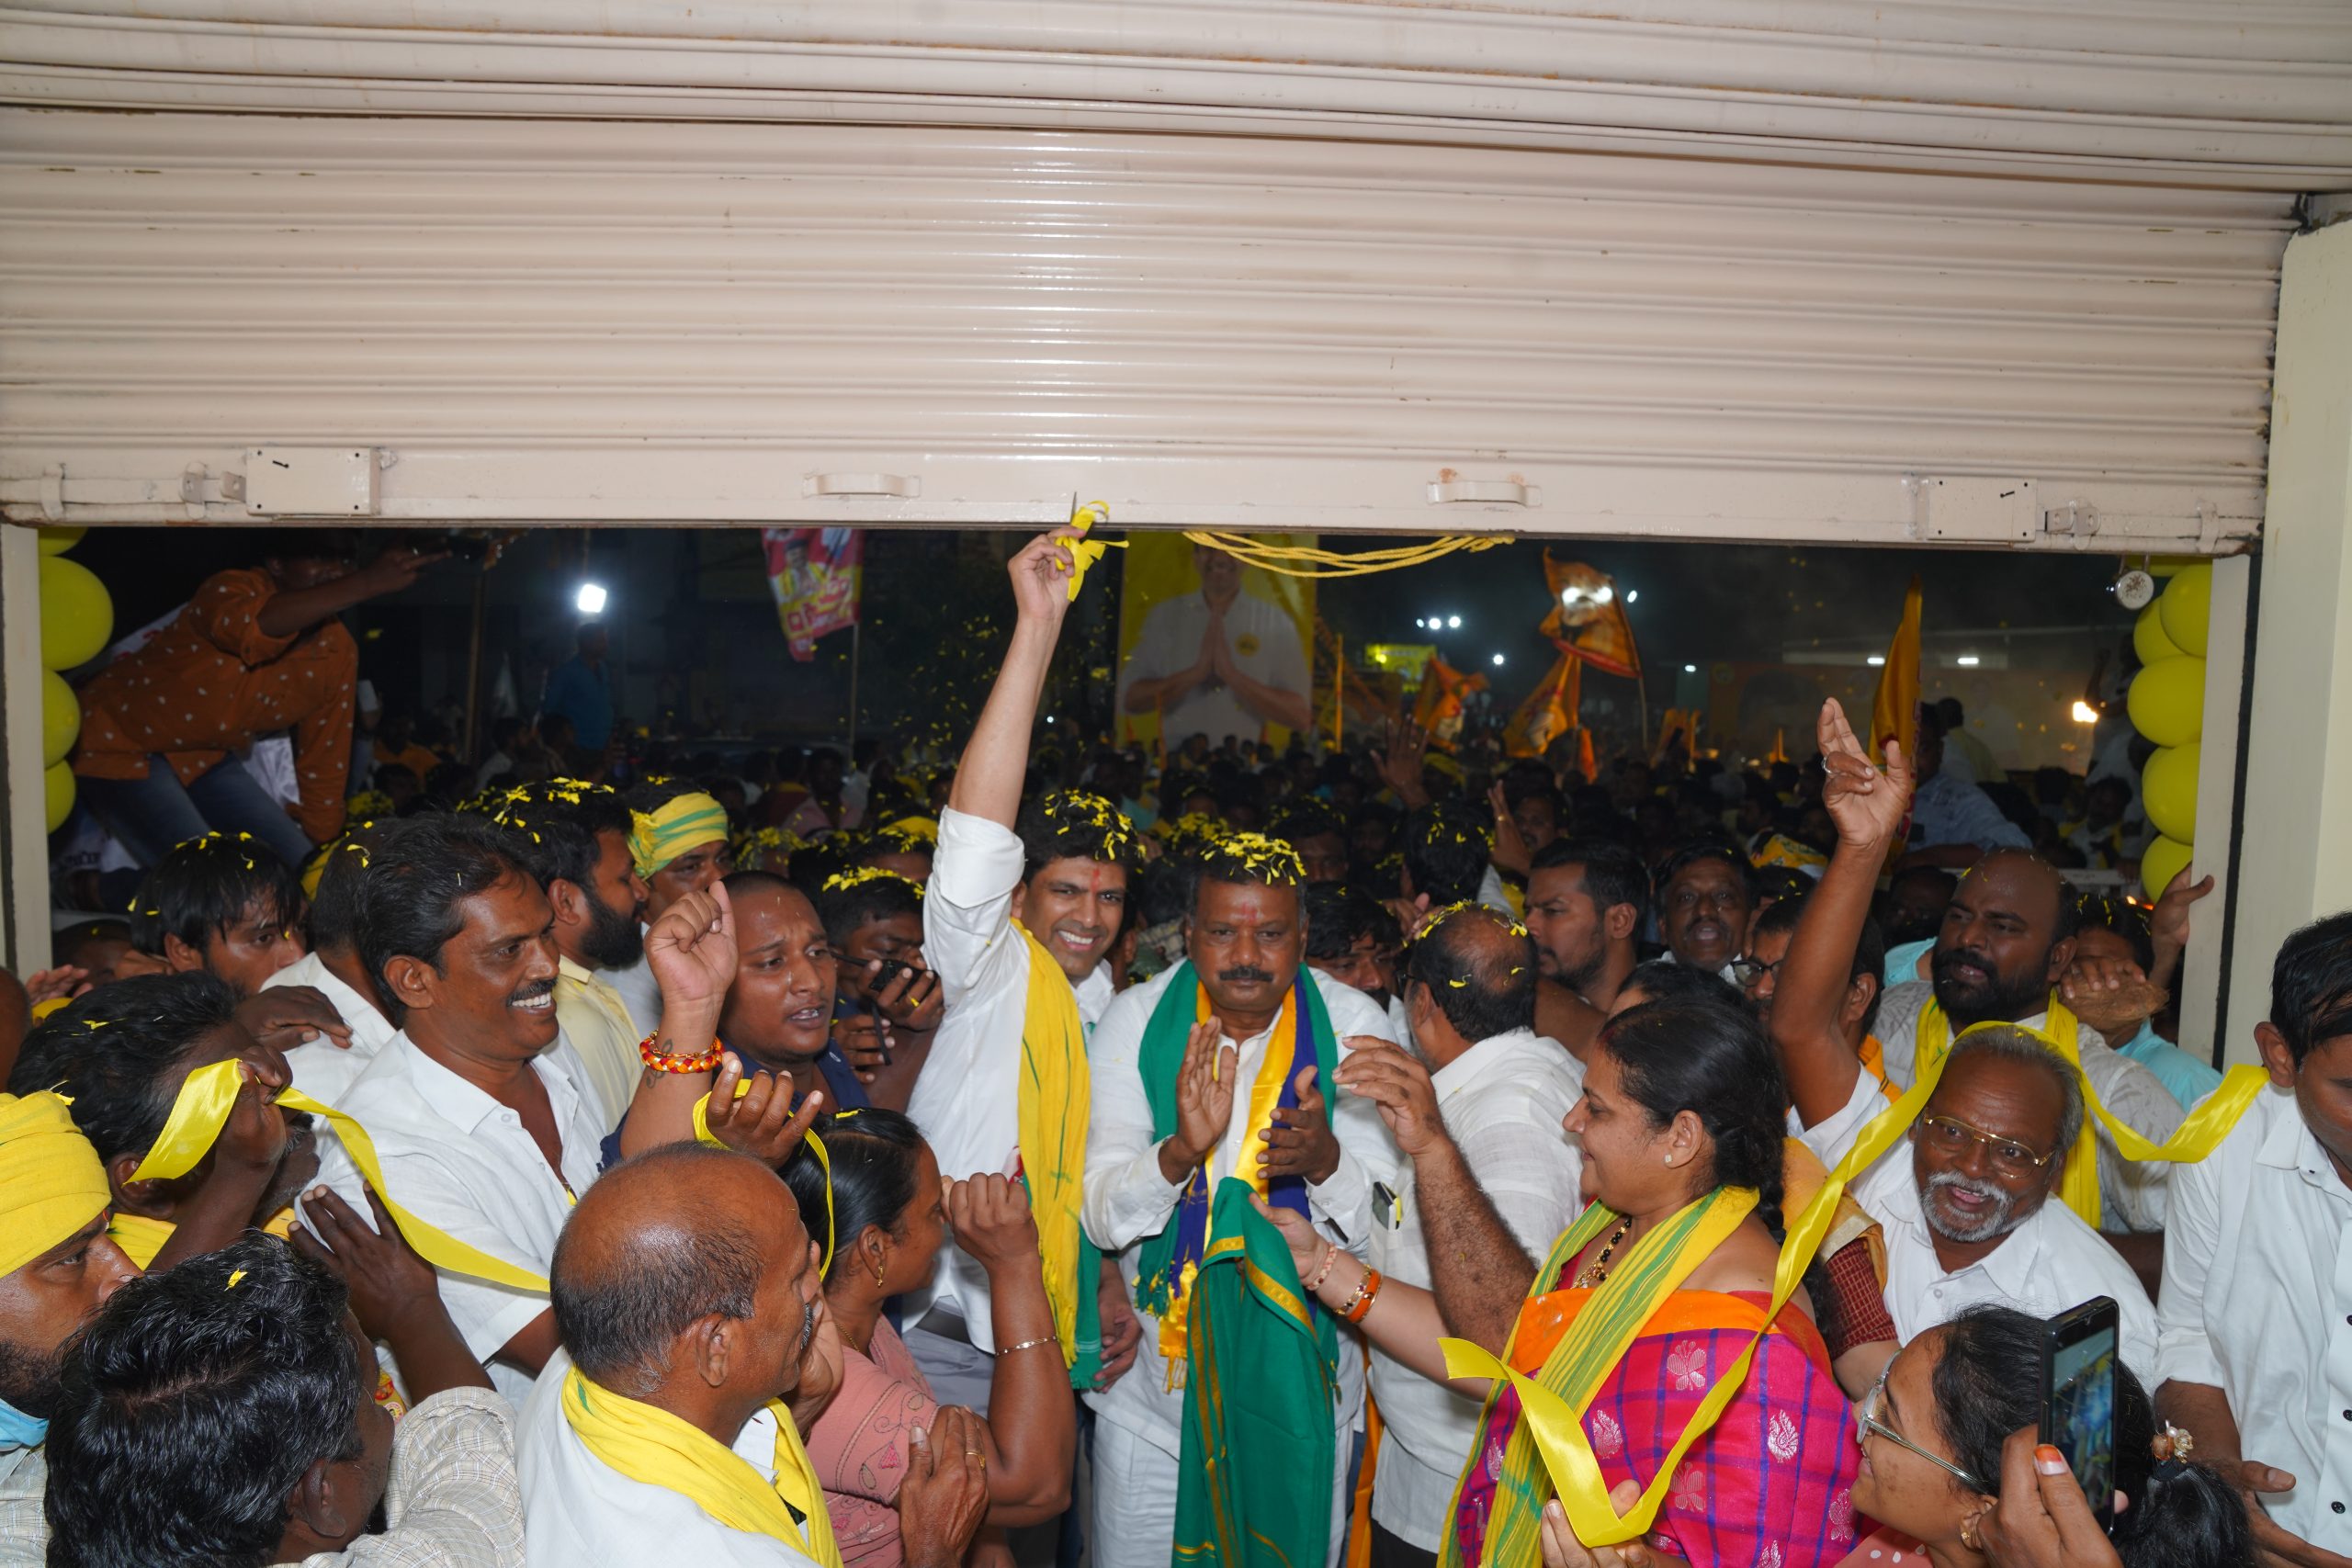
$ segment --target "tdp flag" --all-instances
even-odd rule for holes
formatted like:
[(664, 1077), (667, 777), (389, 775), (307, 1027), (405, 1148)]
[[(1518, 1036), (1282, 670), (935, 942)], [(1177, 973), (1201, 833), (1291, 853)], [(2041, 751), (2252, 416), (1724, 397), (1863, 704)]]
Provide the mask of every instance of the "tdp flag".
[(1622, 599), (1609, 578), (1582, 562), (1555, 562), (1546, 550), (1544, 564), (1552, 607), (1539, 628), (1566, 652), (1608, 673), (1631, 680), (1639, 677), (1638, 655)]
[(1470, 694), (1486, 689), (1487, 682), (1483, 674), (1465, 675), (1453, 669), (1441, 658), (1432, 658), (1428, 667), (1416, 702), (1415, 723), (1432, 737), (1449, 742), (1458, 734), (1464, 716), (1464, 700)]
[(855, 625), (858, 617), (862, 569), (862, 533), (849, 528), (763, 529), (765, 567), (793, 659), (801, 662), (813, 660), (815, 641), (826, 634)]
[(1915, 756), (1920, 686), (1921, 581), (1915, 574), (1906, 591), (1902, 616), (1887, 650), (1873, 700), (1869, 747), (1872, 761), (1883, 761), (1885, 743), (1890, 737), (1898, 740), (1906, 761)]
[(1580, 699), (1581, 663), (1573, 656), (1563, 651), (1549, 672), (1513, 714), (1505, 729), (1505, 748), (1511, 756), (1541, 757), (1552, 741), (1575, 728)]

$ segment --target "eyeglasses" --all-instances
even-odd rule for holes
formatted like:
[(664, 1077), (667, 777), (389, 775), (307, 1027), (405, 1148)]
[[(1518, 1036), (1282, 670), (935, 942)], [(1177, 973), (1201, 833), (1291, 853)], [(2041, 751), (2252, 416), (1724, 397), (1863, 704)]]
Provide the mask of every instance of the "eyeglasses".
[(1733, 960), (1730, 966), (1735, 979), (1744, 987), (1752, 987), (1766, 976), (1775, 976), (1785, 959), (1768, 964), (1752, 958), (1742, 957)]
[(1941, 1469), (1976, 1493), (1991, 1491), (1969, 1472), (1905, 1438), (1878, 1418), (1892, 1365), (1891, 1361), (1865, 1396), (1854, 1405), (1858, 1447), (1867, 1437), (1875, 1436), (1890, 1441)]
[(2024, 1179), (2046, 1166), (2054, 1156), (2037, 1153), (2020, 1142), (1987, 1134), (1948, 1115), (1939, 1114), (1921, 1118), (1917, 1124), (1917, 1133), (1925, 1137), (1930, 1146), (1950, 1154), (1959, 1155), (1973, 1144), (1985, 1147), (1995, 1172), (2014, 1179)]

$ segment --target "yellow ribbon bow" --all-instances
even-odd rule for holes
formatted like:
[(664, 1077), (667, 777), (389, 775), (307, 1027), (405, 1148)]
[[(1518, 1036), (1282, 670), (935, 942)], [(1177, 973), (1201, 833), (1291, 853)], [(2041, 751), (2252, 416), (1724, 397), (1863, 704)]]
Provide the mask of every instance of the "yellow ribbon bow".
[[(1085, 573), (1113, 547), (1125, 547), (1125, 541), (1108, 541), (1082, 537), (1063, 542), (1072, 559), (1073, 568), (1068, 585), (1068, 599), (1072, 602), (1078, 599)], [(1108, 504), (1098, 501), (1075, 508), (1069, 525), (1084, 535), (1096, 524), (1108, 524)]]

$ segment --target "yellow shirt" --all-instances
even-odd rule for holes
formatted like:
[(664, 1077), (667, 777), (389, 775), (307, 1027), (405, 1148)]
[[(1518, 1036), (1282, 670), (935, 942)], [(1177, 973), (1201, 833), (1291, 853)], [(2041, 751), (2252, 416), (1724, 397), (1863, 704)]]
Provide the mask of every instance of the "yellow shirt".
[(607, 1132), (617, 1126), (636, 1091), (642, 1071), (639, 1037), (616, 990), (570, 957), (561, 957), (556, 987), (556, 1008), (560, 1027), (579, 1055), (602, 1110)]

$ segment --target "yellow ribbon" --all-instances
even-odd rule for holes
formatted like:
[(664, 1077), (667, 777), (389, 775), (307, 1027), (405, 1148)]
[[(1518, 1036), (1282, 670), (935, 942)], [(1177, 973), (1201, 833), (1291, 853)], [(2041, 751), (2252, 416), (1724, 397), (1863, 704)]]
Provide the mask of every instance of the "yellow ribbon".
[(842, 1568), (821, 1485), (785, 1404), (773, 1401), (766, 1406), (776, 1426), (773, 1483), (726, 1445), (666, 1410), (612, 1393), (573, 1369), (565, 1376), (560, 1405), (568, 1426), (595, 1458), (627, 1478), (678, 1493), (722, 1526), (778, 1540), (826, 1568)]
[[(1072, 558), (1073, 569), (1068, 582), (1068, 599), (1072, 602), (1078, 599), (1085, 573), (1113, 547), (1126, 547), (1125, 541), (1106, 541), (1081, 537), (1064, 541), (1064, 547)], [(1078, 507), (1073, 513), (1069, 525), (1084, 535), (1096, 524), (1107, 524), (1109, 514), (1106, 503), (1097, 501)]]
[[(413, 1249), (429, 1263), (443, 1270), (542, 1295), (549, 1287), (544, 1276), (484, 1252), (439, 1230), (398, 1203), (391, 1196), (371, 1136), (357, 1120), (288, 1086), (275, 1097), (281, 1108), (307, 1111), (330, 1122), (353, 1161)], [(233, 1056), (190, 1072), (183, 1083), (162, 1134), (130, 1179), (133, 1180), (171, 1180), (192, 1170), (213, 1146), (231, 1115), (244, 1080), (244, 1062)]]
[[(820, 1267), (820, 1278), (828, 1272), (835, 1246), (835, 1212), (830, 1156), (820, 1138), (811, 1130), (804, 1134), (805, 1143), (810, 1147), (824, 1176), (828, 1231)], [(724, 1148), (729, 1147), (710, 1131), (707, 1121), (707, 1110), (711, 1095), (707, 1093), (695, 1103), (692, 1114), (693, 1130), (697, 1143), (710, 1146)], [(747, 1077), (738, 1080), (731, 1099), (740, 1100), (750, 1092), (751, 1085)]]
[(107, 1229), (108, 1239), (143, 1271), (151, 1269), (156, 1257), (176, 1230), (175, 1224), (117, 1210), (110, 1215)]
[(1194, 544), (1227, 553), (1246, 566), (1255, 566), (1270, 573), (1304, 578), (1332, 578), (1362, 575), (1423, 565), (1457, 551), (1478, 553), (1512, 541), (1504, 535), (1438, 536), (1428, 544), (1345, 554), (1318, 548), (1277, 545), (1254, 536), (1228, 532), (1186, 530), (1183, 536)]
[[(1649, 1529), (1669, 1488), (1676, 1469), (1691, 1446), (1711, 1428), (1742, 1385), (1758, 1347), (1794, 1292), (1834, 1220), (1846, 1185), (1905, 1135), (1936, 1088), (1951, 1053), (1948, 1048), (1928, 1055), (1923, 1038), (1919, 1077), (1910, 1089), (1863, 1129), (1857, 1142), (1790, 1227), (1776, 1266), (1773, 1296), (1758, 1333), (1707, 1393), (1631, 1511), (1620, 1517), (1609, 1500), (1607, 1484), (1582, 1426), (1582, 1412), (1474, 1343), (1457, 1338), (1441, 1339), (1448, 1377), (1506, 1380), (1519, 1393), (1522, 1409), (1552, 1482), (1579, 1540), (1589, 1547), (1613, 1545), (1635, 1540)], [(2098, 1111), (2126, 1157), (2182, 1162), (2203, 1158), (2224, 1138), (2268, 1078), (2261, 1067), (2236, 1066), (2164, 1145), (2154, 1144)], [(1705, 1252), (1699, 1250), (1657, 1293), (1660, 1302)]]

